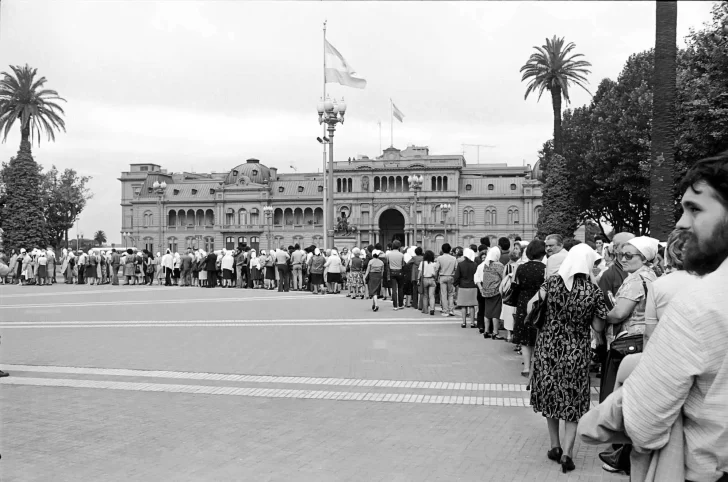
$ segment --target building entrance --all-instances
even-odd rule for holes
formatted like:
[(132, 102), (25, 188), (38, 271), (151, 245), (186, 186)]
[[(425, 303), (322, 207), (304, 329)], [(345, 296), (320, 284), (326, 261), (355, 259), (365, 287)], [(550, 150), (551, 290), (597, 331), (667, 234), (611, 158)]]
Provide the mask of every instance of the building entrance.
[(401, 212), (395, 209), (387, 209), (380, 217), (379, 221), (380, 237), (380, 241), (383, 247), (397, 239), (405, 246), (405, 236), (404, 232), (405, 228), (405, 219)]

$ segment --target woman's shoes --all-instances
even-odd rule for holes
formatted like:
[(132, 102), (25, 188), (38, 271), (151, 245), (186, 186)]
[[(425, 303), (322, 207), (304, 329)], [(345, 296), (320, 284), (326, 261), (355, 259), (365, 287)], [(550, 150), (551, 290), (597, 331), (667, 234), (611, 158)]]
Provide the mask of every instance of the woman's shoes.
[(491, 339), (492, 337), (492, 333), (488, 332), (483, 333), (484, 339)]
[(483, 329), (479, 329), (479, 333), (482, 334), (486, 333), (485, 332), (485, 330)]
[(560, 462), (562, 467), (562, 473), (566, 473), (575, 469), (575, 465), (570, 457), (566, 455), (563, 455)]
[(493, 334), (492, 339), (495, 340), (504, 340), (504, 338), (496, 333), (497, 334)]
[(467, 326), (467, 324), (466, 323), (462, 323), (461, 326), (461, 328), (466, 328)]
[(547, 458), (558, 463), (560, 463), (561, 458), (563, 454), (563, 451), (561, 447), (555, 447), (550, 449), (547, 453)]
[(434, 312), (435, 314), (434, 310), (430, 310), (430, 313), (428, 313), (432, 316), (434, 316)]
[(470, 328), (477, 328), (477, 324), (472, 324), (471, 323)]
[(521, 377), (522, 376), (526, 378), (529, 378), (530, 376), (530, 372), (528, 371), (522, 371), (521, 373)]
[(375, 312), (379, 310), (379, 306), (376, 306), (374, 309)]

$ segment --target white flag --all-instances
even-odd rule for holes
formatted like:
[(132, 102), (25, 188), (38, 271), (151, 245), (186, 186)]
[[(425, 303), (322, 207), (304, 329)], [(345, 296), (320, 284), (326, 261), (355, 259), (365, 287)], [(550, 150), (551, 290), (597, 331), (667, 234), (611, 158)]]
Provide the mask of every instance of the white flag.
[(392, 102), (393, 112), (393, 116), (399, 120), (400, 122), (404, 122), (403, 121), (404, 114), (398, 109), (396, 105)]
[(366, 80), (357, 76), (356, 72), (353, 68), (333, 46), (325, 39), (325, 83), (337, 83), (350, 87), (362, 89), (366, 87)]

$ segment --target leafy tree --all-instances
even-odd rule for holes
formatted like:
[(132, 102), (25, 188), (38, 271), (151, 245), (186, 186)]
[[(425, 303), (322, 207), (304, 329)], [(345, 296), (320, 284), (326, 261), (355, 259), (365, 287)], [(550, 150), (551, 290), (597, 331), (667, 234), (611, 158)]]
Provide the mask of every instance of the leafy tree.
[(93, 196), (87, 186), (88, 181), (92, 178), (88, 176), (81, 176), (73, 169), (65, 169), (61, 174), (53, 165), (50, 170), (43, 174), (43, 188), (46, 222), (49, 240), (52, 246), (56, 248), (60, 246), (65, 237), (65, 244), (68, 245), (68, 232), (72, 227), (85, 207), (87, 201)]
[(674, 227), (674, 203), (673, 198), (676, 113), (676, 62), (677, 50), (676, 43), (677, 1), (656, 1), (656, 41), (655, 45), (654, 94), (651, 141), (650, 200), (650, 230), (652, 237), (665, 240)]
[(526, 64), (521, 67), (520, 71), (523, 72), (522, 81), (530, 79), (527, 88), (524, 99), (528, 97), (531, 92), (539, 91), (539, 100), (545, 89), (551, 92), (554, 121), (553, 137), (555, 153), (562, 154), (561, 117), (561, 105), (562, 95), (568, 104), (570, 101), (568, 87), (573, 83), (588, 91), (584, 84), (588, 81), (585, 76), (591, 72), (586, 68), (592, 65), (587, 60), (576, 60), (584, 54), (570, 54), (575, 47), (573, 41), (564, 46), (564, 38), (559, 38), (555, 36), (550, 40), (546, 38), (546, 44), (539, 47), (534, 46), (537, 52), (532, 54)]
[(554, 154), (549, 161), (549, 173), (543, 188), (543, 209), (537, 224), (537, 236), (543, 239), (550, 234), (559, 234), (565, 239), (573, 236), (578, 224), (577, 222), (579, 211), (574, 201), (565, 159), (562, 155)]
[(107, 240), (106, 233), (102, 230), (98, 230), (94, 235), (94, 240), (97, 246), (102, 246)]
[(65, 125), (61, 115), (64, 110), (54, 101), (61, 100), (56, 91), (43, 89), (46, 79), (42, 77), (36, 80), (36, 70), (27, 65), (23, 67), (11, 66), (14, 76), (2, 71), (0, 83), (0, 127), (4, 142), (13, 125), (18, 121), (21, 132), (21, 140), (19, 152), (3, 169), (3, 180), (5, 187), (5, 194), (0, 219), (5, 233), (6, 243), (9, 248), (34, 247), (46, 244), (45, 222), (41, 192), (41, 179), (40, 168), (32, 158), (31, 143), (35, 134), (40, 144), (40, 133), (44, 130), (50, 140), (54, 140), (54, 130), (65, 129)]

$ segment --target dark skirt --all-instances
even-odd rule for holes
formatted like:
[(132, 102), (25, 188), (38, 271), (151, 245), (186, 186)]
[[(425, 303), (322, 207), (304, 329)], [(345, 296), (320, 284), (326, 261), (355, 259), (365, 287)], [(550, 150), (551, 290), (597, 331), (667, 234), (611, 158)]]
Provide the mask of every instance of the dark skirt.
[(261, 280), (260, 269), (253, 267), (255, 268), (250, 268), (250, 276), (251, 280)]
[(228, 269), (223, 269), (223, 279), (227, 280), (231, 280), (232, 278), (232, 270)]
[(310, 281), (312, 285), (319, 285), (323, 284), (323, 273), (311, 273), (310, 276)]
[(180, 269), (178, 268), (174, 268), (173, 271), (173, 278), (177, 279), (180, 278)]
[[(458, 290), (457, 299), (457, 307), (473, 307), (478, 306), (477, 299), (477, 288), (464, 288), (460, 287)], [(487, 314), (487, 308), (486, 311), (486, 317), (490, 317)], [(485, 299), (488, 300), (488, 298)]]
[(328, 272), (327, 275), (327, 282), (332, 283), (340, 283), (341, 281), (341, 274), (336, 272)]
[(87, 265), (85, 268), (85, 272), (84, 274), (86, 278), (96, 278), (96, 266), (94, 265)]
[(370, 272), (368, 276), (367, 283), (368, 293), (370, 297), (380, 294), (380, 290), (382, 282), (382, 273), (376, 273)]
[(46, 277), (47, 269), (46, 270), (47, 266), (45, 265), (39, 265), (38, 268), (36, 277), (37, 276), (41, 278), (45, 278)]
[(274, 280), (276, 279), (275, 272), (275, 268), (271, 266), (266, 266), (265, 269), (265, 279), (270, 280)]
[(484, 297), (484, 318), (500, 318), (501, 314), (502, 303), (502, 299), (500, 295), (496, 295), (491, 297)]

